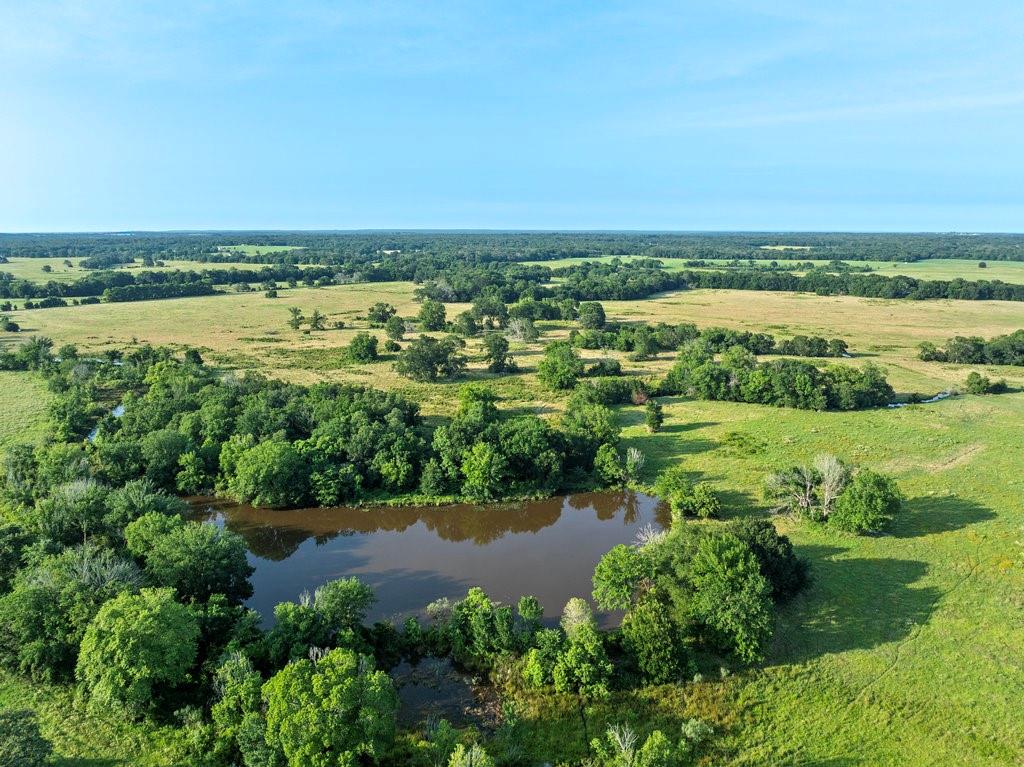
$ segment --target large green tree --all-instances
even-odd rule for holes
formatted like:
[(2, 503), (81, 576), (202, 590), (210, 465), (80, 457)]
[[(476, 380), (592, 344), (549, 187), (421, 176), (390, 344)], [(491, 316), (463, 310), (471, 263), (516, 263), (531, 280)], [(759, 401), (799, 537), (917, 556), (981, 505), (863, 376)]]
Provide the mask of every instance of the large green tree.
[(263, 696), (266, 706), (266, 742), (285, 756), (289, 767), (347, 767), (382, 757), (393, 741), (398, 700), (392, 681), (385, 672), (374, 670), (371, 660), (346, 649), (335, 649), (325, 653), (315, 661), (303, 659), (288, 664), (263, 686)]
[(89, 626), (82, 641), (76, 675), (93, 703), (122, 709), (131, 716), (140, 716), (152, 711), (158, 697), (170, 689), (184, 682), (196, 658), (199, 626), (193, 610), (176, 601), (173, 589), (144, 589), (137, 594), (123, 594), (105, 603)]

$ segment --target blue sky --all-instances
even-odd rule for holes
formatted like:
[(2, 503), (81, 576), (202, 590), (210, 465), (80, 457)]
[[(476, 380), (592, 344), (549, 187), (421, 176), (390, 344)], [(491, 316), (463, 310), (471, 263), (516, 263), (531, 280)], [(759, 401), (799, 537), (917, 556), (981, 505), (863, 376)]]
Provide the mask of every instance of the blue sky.
[(1021, 231), (1024, 227), (1024, 2), (1008, 1), (745, 0), (706, 2), (311, 2), (192, 2), (0, 0), (0, 231), (238, 228), (419, 228), (857, 230)]

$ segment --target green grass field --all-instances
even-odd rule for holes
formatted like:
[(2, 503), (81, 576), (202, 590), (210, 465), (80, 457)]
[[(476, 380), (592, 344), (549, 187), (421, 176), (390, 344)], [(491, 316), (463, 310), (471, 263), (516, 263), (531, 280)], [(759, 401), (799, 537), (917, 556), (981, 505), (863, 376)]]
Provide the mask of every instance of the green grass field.
[[(643, 711), (643, 717), (704, 716), (719, 725), (714, 765), (1004, 765), (1024, 763), (1021, 702), (1024, 697), (1024, 476), (1024, 393), (982, 397), (964, 396), (929, 405), (848, 413), (818, 413), (731, 403), (665, 399), (665, 430), (651, 436), (643, 427), (639, 408), (622, 408), (625, 442), (646, 452), (648, 475), (677, 462), (720, 490), (729, 515), (765, 513), (758, 493), (764, 473), (824, 452), (895, 474), (908, 499), (905, 514), (888, 534), (855, 538), (786, 518), (777, 521), (812, 563), (813, 585), (782, 611), (770, 656), (763, 667), (733, 675), (723, 683), (672, 687), (616, 698), (593, 714), (595, 724)], [(284, 291), (277, 301), (250, 294), (17, 312), (14, 318), (30, 331), (93, 349), (129, 345), (134, 341), (198, 346), (219, 364), (257, 369), (297, 381), (348, 380), (401, 389), (433, 414), (451, 411), (455, 384), (415, 385), (394, 375), (390, 362), (353, 366), (342, 361), (339, 350), (366, 322), (358, 319), (375, 300), (389, 301), (406, 317), (415, 314), (411, 283), (386, 283)], [(846, 338), (856, 356), (846, 364), (882, 363), (898, 391), (931, 393), (960, 384), (974, 367), (917, 361), (916, 344), (960, 334), (995, 335), (1024, 327), (1024, 304), (1004, 302), (906, 301), (738, 291), (684, 291), (640, 302), (604, 302), (609, 317), (623, 320), (688, 321), (789, 335), (807, 332)], [(59, 694), (0, 677), (0, 706), (31, 700), (69, 764), (171, 764), (158, 730), (124, 729), (71, 708), (67, 724), (59, 713), (71, 704)], [(495, 380), (474, 359), (470, 378), (493, 381), (506, 404), (550, 414), (562, 406), (565, 397), (541, 390), (533, 372), (542, 344), (514, 349), (524, 373)], [(10, 372), (0, 395), (4, 440), (39, 433), (46, 392), (38, 378)], [(548, 744), (575, 738), (576, 712), (547, 700), (526, 719), (526, 740)], [(352, 327), (306, 335), (286, 327), (289, 305), (320, 310)], [(671, 365), (670, 354), (648, 363), (624, 363), (629, 371), (654, 375)], [(1024, 368), (992, 368), (983, 371), (1024, 387)], [(567, 334), (566, 323), (543, 323), (542, 342)], [(463, 307), (448, 305), (449, 317)]]
[(35, 374), (16, 372), (0, 371), (0, 455), (13, 442), (35, 442), (44, 435), (44, 422), (51, 395), (42, 378)]

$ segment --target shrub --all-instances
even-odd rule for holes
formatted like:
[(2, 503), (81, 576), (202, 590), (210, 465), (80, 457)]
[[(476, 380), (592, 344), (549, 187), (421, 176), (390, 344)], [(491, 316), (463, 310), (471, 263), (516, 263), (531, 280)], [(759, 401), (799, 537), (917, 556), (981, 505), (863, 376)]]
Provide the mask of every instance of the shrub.
[(894, 480), (887, 476), (862, 468), (854, 477), (852, 481), (838, 498), (834, 512), (829, 516), (829, 523), (840, 529), (855, 533), (874, 532), (879, 531), (889, 524), (902, 507), (903, 496)]
[(360, 332), (355, 335), (348, 346), (346, 352), (347, 357), (354, 362), (361, 363), (367, 363), (372, 362), (378, 359), (378, 339), (372, 334), (365, 332)]
[(575, 350), (567, 342), (561, 341), (551, 342), (546, 348), (543, 359), (538, 365), (537, 371), (538, 377), (545, 385), (552, 389), (572, 389), (576, 384), (577, 380), (583, 373), (583, 364)]

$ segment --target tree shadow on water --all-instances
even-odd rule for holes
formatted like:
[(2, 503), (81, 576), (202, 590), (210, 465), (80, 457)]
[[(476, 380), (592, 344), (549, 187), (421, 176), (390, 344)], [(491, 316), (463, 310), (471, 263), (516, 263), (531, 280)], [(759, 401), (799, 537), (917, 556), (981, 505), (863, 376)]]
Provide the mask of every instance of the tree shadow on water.
[(928, 571), (927, 563), (913, 560), (873, 558), (841, 558), (842, 549), (824, 546), (800, 547), (798, 553), (809, 560), (811, 582), (803, 594), (781, 609), (775, 638), (769, 656), (771, 663), (800, 663), (823, 655), (859, 649), (868, 649), (907, 638), (916, 626), (927, 623), (942, 593), (934, 587), (913, 587)]
[(887, 532), (895, 538), (908, 538), (949, 532), (995, 518), (996, 514), (988, 508), (969, 500), (952, 495), (931, 497), (927, 496), (916, 497), (906, 502), (902, 511)]

